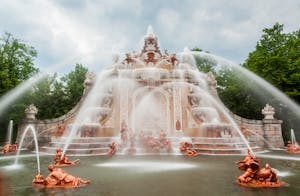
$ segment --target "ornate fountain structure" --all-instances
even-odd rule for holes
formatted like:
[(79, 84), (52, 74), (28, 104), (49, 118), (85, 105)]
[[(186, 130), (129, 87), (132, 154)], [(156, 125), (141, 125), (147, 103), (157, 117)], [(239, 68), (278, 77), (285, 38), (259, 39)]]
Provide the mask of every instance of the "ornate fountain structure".
[[(39, 120), (34, 117), (38, 110), (32, 105), (26, 110), (27, 115), (19, 129), (19, 137), (29, 123), (34, 125), (38, 133), (39, 143), (43, 146), (41, 151), (53, 154), (58, 147), (64, 148), (67, 140), (67, 154), (106, 154), (109, 148), (109, 144), (114, 141), (121, 144), (118, 148), (126, 148), (130, 146), (138, 146), (141, 137), (158, 137), (161, 132), (165, 133), (168, 140), (174, 149), (179, 149), (180, 142), (187, 140), (193, 144), (193, 148), (199, 153), (208, 154), (240, 154), (246, 152), (247, 146), (241, 134), (249, 141), (252, 148), (258, 150), (265, 146), (261, 138), (263, 138), (274, 147), (283, 147), (283, 142), (281, 132), (281, 121), (274, 118), (274, 108), (268, 105), (263, 110), (264, 120), (250, 120), (237, 116), (226, 109), (218, 97), (216, 89), (217, 83), (212, 73), (200, 73), (195, 66), (190, 64), (192, 57), (188, 54), (183, 53), (178, 55), (161, 52), (158, 43), (158, 39), (150, 29), (144, 39), (144, 46), (140, 52), (127, 53), (125, 58), (121, 61), (116, 57), (113, 64), (99, 74), (88, 73), (84, 82), (85, 88), (82, 98), (76, 106), (65, 115), (55, 119)], [(238, 126), (238, 131), (227, 116), (227, 112)], [(121, 140), (122, 133), (124, 138), (129, 138), (128, 144)], [(31, 144), (30, 135), (26, 143)]]

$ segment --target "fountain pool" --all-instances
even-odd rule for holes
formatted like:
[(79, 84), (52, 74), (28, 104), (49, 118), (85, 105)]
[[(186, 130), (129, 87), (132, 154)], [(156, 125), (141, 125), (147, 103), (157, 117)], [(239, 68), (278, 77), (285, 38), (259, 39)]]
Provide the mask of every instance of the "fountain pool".
[[(23, 166), (21, 170), (2, 170), (9, 182), (8, 188), (11, 195), (118, 195), (181, 195), (268, 195), (298, 195), (300, 184), (300, 155), (289, 156), (283, 151), (274, 151), (263, 154), (256, 155), (263, 163), (267, 162), (274, 168), (275, 168), (280, 179), (290, 184), (286, 187), (262, 189), (242, 187), (235, 183), (235, 178), (243, 173), (238, 170), (235, 162), (241, 159), (241, 156), (208, 156), (202, 155), (195, 157), (177, 156), (173, 155), (167, 156), (154, 155), (142, 156), (94, 156), (80, 157), (80, 163), (71, 167), (64, 168), (67, 172), (90, 179), (92, 183), (90, 185), (76, 189), (48, 189), (35, 187), (31, 182), (36, 173), (36, 161), (34, 156), (23, 157), (21, 163)], [(48, 174), (47, 167), (53, 160), (53, 156), (41, 156), (41, 171), (44, 176)], [(1, 167), (13, 162), (13, 155), (11, 159), (7, 158), (1, 157), (0, 162)]]

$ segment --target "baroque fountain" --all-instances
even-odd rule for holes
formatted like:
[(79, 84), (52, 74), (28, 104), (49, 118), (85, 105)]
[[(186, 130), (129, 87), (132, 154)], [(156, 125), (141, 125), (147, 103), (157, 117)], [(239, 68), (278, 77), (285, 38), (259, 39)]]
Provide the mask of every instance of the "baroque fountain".
[[(200, 195), (209, 193), (213, 195), (225, 194), (230, 195), (261, 195), (279, 193), (295, 194), (300, 184), (297, 175), (300, 171), (296, 163), (300, 157), (283, 156), (284, 151), (277, 150), (264, 153), (267, 148), (284, 148), (281, 132), (281, 120), (274, 119), (275, 109), (267, 104), (262, 110), (265, 119), (259, 120), (245, 119), (230, 112), (219, 99), (216, 89), (217, 83), (212, 73), (200, 73), (193, 62), (193, 56), (188, 51), (178, 54), (169, 54), (168, 51), (161, 52), (156, 35), (149, 27), (141, 52), (127, 53), (122, 60), (117, 54), (113, 60), (113, 64), (98, 74), (88, 73), (86, 77), (84, 93), (78, 104), (65, 115), (55, 119), (39, 120), (35, 118), (38, 108), (31, 104), (25, 111), (26, 117), (18, 131), (18, 140), (21, 145), (37, 152), (41, 158), (41, 165), (50, 165), (56, 152), (54, 165), (38, 168), (38, 175), (33, 171), (36, 167), (31, 153), (23, 155), (21, 173), (17, 168), (9, 169), (6, 174), (10, 180), (11, 192), (16, 195), (23, 195), (29, 192), (33, 195), (71, 194), (76, 195), (162, 195)], [(32, 178), (34, 183), (45, 185), (43, 176), (49, 168), (50, 173), (48, 177), (54, 173), (65, 174), (78, 183), (92, 183), (81, 189), (47, 189), (31, 185)], [(269, 189), (241, 188), (238, 184), (248, 186), (246, 182), (255, 187), (276, 187), (287, 183), (291, 186)], [(238, 162), (239, 169), (244, 171), (243, 175), (233, 166), (240, 156), (248, 153), (247, 157)], [(0, 157), (0, 166), (6, 165), (13, 156)], [(63, 161), (71, 167), (55, 170), (54, 166)], [(72, 161), (56, 158), (68, 156), (81, 157)], [(261, 162), (267, 163), (263, 169), (258, 168)], [(106, 154), (124, 156), (97, 156)], [(195, 156), (200, 154), (220, 156)], [(76, 176), (81, 176), (90, 180), (84, 180)], [(190, 156), (175, 156), (183, 154)], [(25, 179), (20, 181), (21, 175)], [(261, 180), (263, 184), (257, 185)], [(49, 182), (48, 187), (53, 186)]]
[[(37, 131), (39, 143), (42, 147), (41, 152), (53, 154), (58, 147), (64, 149), (64, 153), (76, 155), (98, 155), (106, 153), (111, 142), (123, 143), (119, 147), (118, 153), (123, 154), (132, 142), (137, 146), (137, 153), (143, 154), (150, 152), (140, 146), (143, 137), (150, 137), (157, 138), (163, 132), (174, 149), (169, 153), (177, 153), (180, 143), (187, 140), (192, 143), (195, 150), (201, 154), (244, 154), (250, 146), (255, 151), (261, 151), (267, 144), (273, 147), (283, 147), (283, 141), (281, 133), (281, 121), (274, 118), (274, 108), (268, 104), (262, 111), (265, 116), (264, 120), (248, 120), (233, 114), (224, 106), (218, 97), (216, 89), (217, 83), (212, 73), (202, 73), (197, 70), (193, 62), (193, 56), (187, 53), (178, 55), (161, 52), (158, 43), (158, 39), (150, 28), (144, 39), (144, 45), (140, 52), (127, 53), (125, 58), (120, 61), (118, 56), (114, 56), (114, 63), (100, 74), (88, 73), (84, 82), (85, 90), (81, 100), (73, 109), (63, 116), (55, 119), (38, 120), (34, 117), (38, 110), (32, 105), (25, 111), (27, 117), (19, 128), (19, 139), (28, 124), (34, 125)], [(29, 135), (26, 139), (28, 146), (32, 140)], [(129, 138), (130, 142), (122, 141), (122, 138)], [(164, 153), (159, 151), (155, 153)]]

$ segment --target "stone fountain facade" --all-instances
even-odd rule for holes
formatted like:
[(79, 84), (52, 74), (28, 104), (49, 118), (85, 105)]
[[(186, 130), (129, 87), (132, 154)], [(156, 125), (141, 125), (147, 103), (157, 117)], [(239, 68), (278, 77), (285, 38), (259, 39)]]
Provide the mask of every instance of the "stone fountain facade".
[[(142, 131), (156, 135), (163, 130), (174, 144), (186, 137), (190, 138), (198, 152), (213, 154), (231, 154), (237, 151), (246, 150), (246, 146), (242, 142), (239, 133), (234, 128), (224, 112), (228, 113), (236, 123), (253, 148), (261, 148), (265, 146), (262, 138), (274, 147), (284, 147), (281, 130), (281, 121), (274, 118), (275, 112), (273, 106), (266, 105), (262, 112), (266, 117), (262, 120), (250, 120), (237, 116), (226, 109), (223, 111), (224, 106), (218, 97), (216, 89), (217, 83), (212, 73), (203, 74), (198, 71), (188, 63), (188, 55), (183, 55), (179, 58), (174, 54), (162, 53), (158, 45), (158, 38), (150, 31), (144, 40), (144, 46), (140, 53), (128, 53), (120, 63), (116, 59), (113, 66), (106, 70), (105, 78), (119, 81), (101, 91), (97, 91), (100, 86), (96, 74), (88, 73), (84, 82), (85, 88), (82, 98), (76, 106), (65, 115), (55, 119), (41, 120), (36, 119), (35, 114), (39, 111), (31, 104), (26, 110), (26, 118), (18, 130), (18, 139), (28, 124), (33, 124), (37, 131), (39, 143), (42, 147), (41, 151), (52, 153), (58, 147), (63, 148), (67, 136), (74, 124), (79, 125), (68, 152), (72, 154), (102, 154), (106, 152), (111, 141), (120, 138), (120, 131), (125, 124), (128, 129), (128, 133), (137, 135)], [(90, 109), (86, 110), (88, 118), (76, 119), (89, 96), (95, 92), (101, 95)], [(29, 134), (26, 140), (28, 144), (32, 143)], [(126, 86), (122, 82), (130, 79), (130, 83)], [(128, 85), (134, 83), (129, 88)]]

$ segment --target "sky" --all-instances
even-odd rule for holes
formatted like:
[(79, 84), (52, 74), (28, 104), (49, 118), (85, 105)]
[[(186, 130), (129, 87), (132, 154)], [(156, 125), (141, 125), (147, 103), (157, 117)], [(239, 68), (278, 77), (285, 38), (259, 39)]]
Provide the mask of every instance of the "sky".
[(81, 63), (93, 71), (100, 71), (112, 63), (112, 55), (116, 53), (123, 54), (127, 52), (140, 51), (143, 38), (149, 25), (152, 25), (155, 35), (159, 37), (161, 51), (167, 49), (169, 53), (177, 53), (182, 52), (184, 47), (192, 48), (197, 47), (237, 63), (243, 63), (261, 37), (263, 29), (272, 27), (277, 22), (284, 25), (284, 32), (292, 32), (300, 29), (300, 0), (205, 0), (168, 0), (164, 1), (158, 0), (0, 0), (0, 36), (4, 35), (4, 32), (9, 32), (15, 37), (32, 46), (39, 52), (35, 64), (42, 72), (53, 71), (64, 73), (72, 69), (76, 63)]

